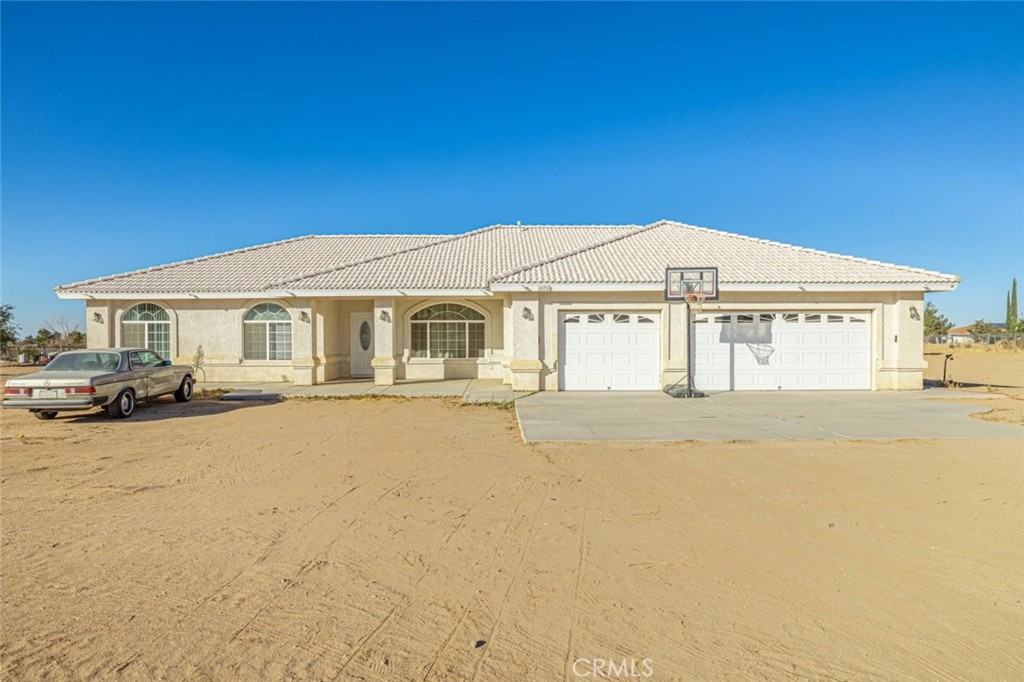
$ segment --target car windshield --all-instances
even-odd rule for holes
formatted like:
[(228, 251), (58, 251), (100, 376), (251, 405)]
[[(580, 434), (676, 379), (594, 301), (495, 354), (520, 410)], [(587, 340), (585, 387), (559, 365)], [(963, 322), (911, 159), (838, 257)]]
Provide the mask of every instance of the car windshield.
[(120, 363), (120, 355), (116, 353), (104, 352), (75, 352), (73, 353), (62, 353), (49, 362), (43, 370), (47, 372), (56, 371), (116, 371)]

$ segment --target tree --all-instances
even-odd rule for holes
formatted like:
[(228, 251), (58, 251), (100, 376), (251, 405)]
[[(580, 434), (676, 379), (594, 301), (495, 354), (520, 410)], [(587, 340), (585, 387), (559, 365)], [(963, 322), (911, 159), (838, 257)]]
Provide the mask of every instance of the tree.
[(1016, 278), (1013, 278), (1011, 289), (1008, 295), (1006, 317), (1006, 333), (1009, 334), (1017, 333), (1020, 328), (1020, 320), (1018, 315), (1017, 284)]
[(966, 329), (974, 341), (987, 341), (989, 336), (1001, 334), (1002, 330), (994, 325), (979, 319), (975, 321), (972, 325)]
[(52, 333), (52, 339), (54, 344), (62, 351), (72, 348), (85, 346), (84, 342), (79, 342), (83, 336), (80, 331), (78, 323), (73, 322), (65, 316), (60, 316), (44, 323), (45, 329)]
[(0, 354), (6, 354), (10, 346), (17, 342), (17, 334), (19, 327), (15, 324), (13, 311), (15, 306), (8, 304), (2, 304), (0, 307)]
[(925, 307), (923, 327), (925, 336), (936, 336), (946, 334), (953, 324), (945, 317), (939, 313), (934, 303), (928, 302)]
[(80, 331), (76, 330), (69, 333), (66, 340), (69, 348), (85, 348), (87, 344), (87, 339), (85, 334)]
[(51, 330), (44, 327), (39, 329), (35, 337), (35, 342), (38, 348), (45, 352), (46, 352), (58, 346), (59, 340), (58, 335)]

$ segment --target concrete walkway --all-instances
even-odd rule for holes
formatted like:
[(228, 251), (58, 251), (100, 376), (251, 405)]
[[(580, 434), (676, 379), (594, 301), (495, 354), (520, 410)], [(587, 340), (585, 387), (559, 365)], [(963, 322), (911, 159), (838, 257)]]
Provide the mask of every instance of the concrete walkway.
[(499, 380), (475, 379), (461, 379), (437, 381), (403, 381), (391, 386), (376, 386), (372, 380), (355, 379), (334, 381), (312, 386), (295, 386), (288, 382), (257, 384), (225, 384), (205, 383), (197, 385), (198, 389), (233, 389), (231, 393), (224, 395), (222, 400), (262, 400), (295, 397), (339, 397), (383, 395), (410, 397), (461, 397), (465, 403), (503, 402), (527, 395), (521, 392), (514, 392)]
[(633, 440), (673, 441), (678, 440), (770, 440), (944, 438), (1002, 437), (1024, 439), (1024, 427), (972, 419), (969, 414), (986, 409), (981, 399), (976, 406), (931, 399), (941, 397), (965, 397), (948, 391), (880, 392), (792, 392), (736, 392), (715, 394), (701, 399), (673, 399), (662, 392), (542, 392), (523, 398), (516, 403), (521, 430), (525, 441), (576, 440), (628, 441)]

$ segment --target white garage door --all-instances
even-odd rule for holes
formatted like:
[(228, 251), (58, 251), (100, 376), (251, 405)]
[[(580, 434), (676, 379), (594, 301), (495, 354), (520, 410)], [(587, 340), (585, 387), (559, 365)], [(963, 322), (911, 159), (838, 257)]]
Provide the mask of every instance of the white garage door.
[(659, 341), (660, 329), (658, 313), (603, 312), (563, 314), (560, 321), (560, 390), (657, 390), (661, 389)]
[(782, 313), (765, 313), (698, 315), (694, 325), (694, 386), (701, 390), (870, 389), (870, 327), (868, 314), (786, 312)]

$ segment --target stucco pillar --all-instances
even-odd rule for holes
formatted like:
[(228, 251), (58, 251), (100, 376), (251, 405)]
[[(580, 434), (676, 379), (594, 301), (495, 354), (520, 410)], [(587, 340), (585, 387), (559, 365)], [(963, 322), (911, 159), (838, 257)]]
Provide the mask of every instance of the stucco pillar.
[(688, 329), (691, 322), (689, 310), (684, 302), (680, 301), (668, 302), (664, 324), (663, 341), (666, 349), (663, 353), (663, 365), (662, 386), (685, 385), (687, 372), (689, 367)]
[(928, 368), (923, 353), (923, 321), (924, 309), (923, 294), (916, 298), (904, 298), (884, 305), (882, 309), (882, 359), (876, 375), (876, 388), (894, 390), (917, 390), (922, 388), (924, 371)]
[(509, 366), (512, 388), (517, 391), (539, 391), (541, 387), (541, 374), (544, 366), (540, 358), (540, 350), (541, 308), (539, 299), (536, 294), (514, 294), (511, 303), (511, 319), (513, 346), (513, 354)]
[(396, 379), (396, 368), (397, 364), (394, 346), (396, 317), (394, 299), (374, 299), (374, 357), (371, 362), (374, 372), (374, 381), (376, 385), (386, 386), (394, 384)]
[(317, 383), (317, 350), (316, 346), (317, 334), (317, 319), (314, 300), (303, 300), (295, 305), (292, 311), (292, 359), (294, 383), (298, 385), (313, 385)]
[(507, 296), (503, 299), (502, 317), (503, 344), (502, 369), (503, 384), (511, 385), (512, 381), (512, 376), (510, 367), (514, 354), (514, 335), (511, 297)]
[(115, 322), (114, 308), (109, 301), (101, 301), (87, 300), (86, 305), (86, 326), (87, 348), (103, 348), (115, 346), (114, 328)]
[(325, 337), (327, 326), (327, 318), (326, 311), (331, 305), (327, 302), (314, 300), (313, 305), (313, 331), (314, 351), (313, 356), (315, 364), (315, 384), (323, 383), (326, 379), (326, 341)]

